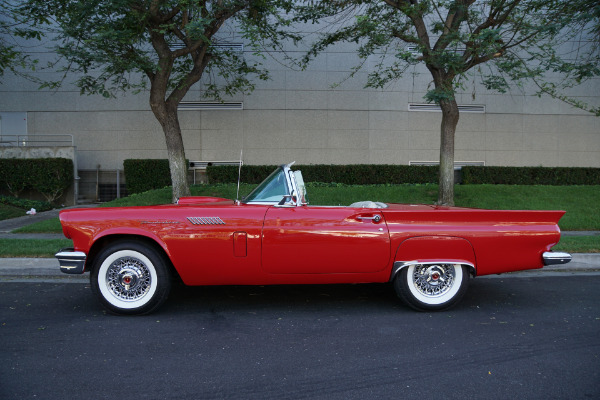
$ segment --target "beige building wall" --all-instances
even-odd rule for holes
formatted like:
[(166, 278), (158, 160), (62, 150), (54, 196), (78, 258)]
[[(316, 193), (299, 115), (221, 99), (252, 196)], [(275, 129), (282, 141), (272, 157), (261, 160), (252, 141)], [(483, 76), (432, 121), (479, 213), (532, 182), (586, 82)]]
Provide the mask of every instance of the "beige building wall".
[[(251, 95), (241, 95), (230, 100), (243, 102), (243, 110), (179, 111), (187, 159), (203, 161), (237, 160), (242, 149), (246, 164), (274, 164), (295, 161), (302, 164), (350, 164), (371, 163), (404, 164), (417, 161), (437, 161), (439, 157), (439, 129), (442, 113), (408, 111), (409, 103), (424, 103), (423, 96), (430, 83), (428, 71), (419, 68), (407, 70), (405, 78), (381, 90), (363, 89), (367, 74), (376, 61), (369, 60), (362, 71), (349, 79), (349, 72), (359, 62), (352, 46), (341, 46), (318, 57), (305, 72), (292, 70), (271, 59), (266, 59), (273, 80), (256, 83), (256, 89)], [(491, 93), (474, 83), (467, 81), (465, 90), (457, 95), (459, 104), (485, 105), (485, 113), (461, 113), (456, 138), (456, 161), (483, 161), (487, 165), (524, 166), (571, 166), (600, 167), (600, 119), (551, 98), (531, 96), (533, 89), (514, 87), (508, 95)], [(80, 169), (119, 169), (127, 158), (167, 158), (163, 134), (148, 105), (148, 94), (124, 95), (116, 99), (105, 99), (99, 96), (81, 96), (76, 88), (66, 86), (57, 91), (38, 91), (36, 85), (15, 77), (5, 76), (0, 87), (0, 112), (27, 112), (27, 130), (30, 135), (47, 134), (73, 134)], [(595, 105), (600, 101), (600, 80), (596, 79), (571, 93)], [(187, 95), (186, 101), (199, 101), (201, 92), (198, 88)]]

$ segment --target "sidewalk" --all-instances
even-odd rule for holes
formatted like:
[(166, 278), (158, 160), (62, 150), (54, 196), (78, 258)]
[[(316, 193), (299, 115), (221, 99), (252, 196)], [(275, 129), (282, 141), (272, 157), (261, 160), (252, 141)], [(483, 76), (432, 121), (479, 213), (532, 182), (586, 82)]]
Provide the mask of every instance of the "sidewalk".
[[(0, 239), (65, 239), (64, 235), (60, 233), (12, 233), (12, 231), (35, 223), (55, 218), (58, 218), (61, 209), (53, 209), (53, 210), (37, 213), (34, 215), (25, 215), (20, 217), (4, 220), (0, 220)], [(91, 205), (66, 207), (65, 209), (71, 208), (92, 207), (97, 206), (93, 204)]]
[(34, 223), (58, 217), (60, 209), (54, 209), (52, 210), (38, 213), (34, 215), (24, 215), (24, 216), (0, 221), (0, 234), (10, 234), (11, 231)]
[[(42, 278), (54, 278), (58, 279), (62, 278), (74, 280), (89, 280), (89, 274), (77, 275), (68, 275), (60, 272), (58, 261), (54, 258), (0, 258), (0, 281), (10, 281), (11, 279)], [(534, 272), (543, 273), (547, 272), (562, 273), (595, 272), (600, 272), (600, 254), (588, 253), (573, 254), (573, 259), (570, 263), (561, 265), (547, 266), (541, 269), (523, 271), (523, 273), (528, 272)], [(510, 275), (517, 275), (522, 272), (517, 272)]]
[(83, 280), (85, 282), (89, 282), (89, 274), (75, 275), (70, 275), (60, 272), (58, 260), (54, 258), (0, 258), (0, 282), (5, 282), (13, 280), (33, 280), (37, 278), (64, 280), (79, 281)]

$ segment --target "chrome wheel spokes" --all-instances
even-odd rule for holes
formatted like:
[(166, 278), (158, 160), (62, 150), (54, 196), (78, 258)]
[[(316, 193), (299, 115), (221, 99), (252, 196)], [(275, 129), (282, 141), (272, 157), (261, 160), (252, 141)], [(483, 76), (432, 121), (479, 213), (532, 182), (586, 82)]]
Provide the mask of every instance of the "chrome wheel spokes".
[(453, 285), (455, 278), (455, 269), (453, 265), (449, 264), (442, 264), (438, 265), (416, 265), (413, 272), (413, 278), (415, 289), (423, 295), (429, 297), (436, 297), (445, 294)]
[(116, 297), (124, 301), (135, 301), (140, 299), (146, 295), (151, 288), (152, 280), (150, 271), (146, 265), (138, 259), (130, 257), (124, 257), (116, 260), (109, 266), (106, 275), (106, 284), (110, 292)]

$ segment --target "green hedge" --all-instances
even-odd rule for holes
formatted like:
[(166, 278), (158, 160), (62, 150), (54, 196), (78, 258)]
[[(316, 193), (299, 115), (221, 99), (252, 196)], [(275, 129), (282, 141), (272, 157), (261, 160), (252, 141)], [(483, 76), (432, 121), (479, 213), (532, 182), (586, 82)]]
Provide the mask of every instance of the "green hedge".
[(24, 199), (20, 199), (15, 197), (0, 195), (0, 204), (3, 204), (12, 206), (26, 210), (33, 208), (38, 212), (52, 210), (53, 208), (52, 204), (48, 202), (44, 201)]
[[(382, 165), (294, 165), (294, 169), (302, 170), (303, 176), (306, 182), (330, 182), (361, 185), (368, 184), (437, 183), (439, 166)], [(535, 167), (488, 167), (466, 166), (462, 168), (462, 184), (504, 184), (527, 185), (600, 185), (600, 168)], [(210, 166), (206, 169), (209, 183), (228, 183), (237, 182), (238, 176), (238, 166)], [(244, 165), (241, 172), (241, 182), (258, 184), (275, 169), (276, 165), (264, 165), (260, 166)]]
[(126, 179), (126, 185), (129, 194), (139, 193), (154, 189), (159, 189), (167, 186), (171, 186), (171, 179), (168, 159), (128, 159), (124, 161), (124, 172)]
[[(292, 168), (302, 170), (303, 176), (306, 182), (332, 182), (353, 185), (382, 184), (415, 184), (438, 183), (439, 166), (378, 165), (380, 164), (358, 164), (354, 165), (296, 165)], [(487, 167), (465, 166), (462, 170), (462, 184), (469, 184), (568, 185), (600, 185), (600, 168), (528, 167)], [(138, 193), (171, 185), (168, 159), (129, 159), (124, 161), (124, 169), (129, 193)], [(208, 166), (207, 171), (208, 183), (236, 183), (238, 178), (238, 166)], [(278, 166), (274, 165), (244, 165), (241, 170), (241, 179), (242, 183), (259, 184)]]
[(61, 197), (65, 190), (66, 190), (73, 184), (73, 163), (71, 159), (59, 158), (42, 158), (38, 159), (0, 159), (0, 184), (14, 196), (18, 197), (21, 192), (25, 190), (33, 190), (41, 193), (50, 203)]
[[(359, 165), (295, 165), (293, 169), (301, 170), (306, 182), (332, 182), (353, 185), (399, 183), (438, 183), (438, 167), (434, 166), (381, 165), (361, 164)], [(228, 183), (237, 182), (238, 176), (238, 166), (208, 166), (207, 171), (208, 183)], [(275, 165), (264, 165), (260, 166), (244, 165), (241, 171), (241, 181), (245, 183), (259, 183), (267, 177), (276, 167)]]
[(498, 167), (490, 166), (486, 167), (472, 166), (466, 166), (462, 168), (462, 184), (498, 184), (521, 185), (553, 185), (557, 186), (574, 185), (600, 185), (600, 168), (556, 167)]

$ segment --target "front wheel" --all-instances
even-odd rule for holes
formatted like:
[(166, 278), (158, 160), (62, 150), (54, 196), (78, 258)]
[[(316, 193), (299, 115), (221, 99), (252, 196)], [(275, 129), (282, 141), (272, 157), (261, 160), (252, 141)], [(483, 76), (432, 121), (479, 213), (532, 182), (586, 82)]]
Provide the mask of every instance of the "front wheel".
[(436, 311), (448, 309), (456, 304), (463, 296), (467, 289), (469, 281), (469, 272), (466, 266), (458, 264), (417, 264), (405, 267), (398, 273), (394, 281), (394, 287), (397, 294), (403, 301), (411, 307), (420, 311)]
[(171, 285), (170, 275), (163, 256), (152, 248), (140, 242), (132, 241), (114, 243), (102, 250), (96, 259), (90, 277), (92, 290), (99, 298), (102, 304), (110, 311), (117, 314), (126, 314), (130, 315), (150, 313), (160, 306), (167, 298)]

